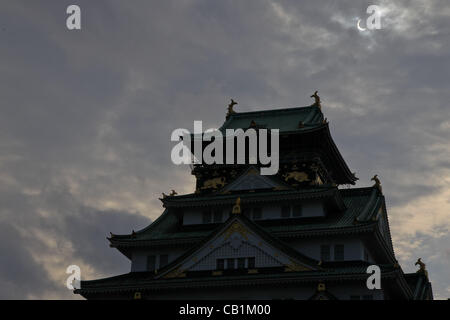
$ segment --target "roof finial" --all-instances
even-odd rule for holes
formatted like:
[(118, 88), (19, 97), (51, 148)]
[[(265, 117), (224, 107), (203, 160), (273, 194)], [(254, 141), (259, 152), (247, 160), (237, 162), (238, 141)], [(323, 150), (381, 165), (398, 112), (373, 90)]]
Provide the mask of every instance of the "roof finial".
[(381, 194), (382, 192), (382, 188), (381, 183), (379, 179), (377, 174), (373, 176), (371, 180), (372, 181), (374, 181), (375, 182), (374, 187), (377, 187)]
[(326, 287), (324, 283), (320, 282), (321, 283), (318, 283), (317, 291), (321, 292), (326, 291)]
[(425, 267), (426, 267), (426, 264), (421, 261), (421, 258), (418, 258), (417, 263), (416, 261), (415, 265), (419, 265), (419, 271), (418, 269), (417, 273), (422, 273), (426, 275), (428, 278), (428, 273)]
[(318, 91), (316, 90), (313, 95), (310, 96), (310, 97), (315, 99), (315, 103), (311, 106), (317, 106), (320, 110), (321, 108), (321, 101), (319, 96), (318, 95)]
[(170, 194), (168, 195), (173, 196), (177, 195), (177, 192), (176, 191), (172, 189)]
[(232, 114), (236, 112), (233, 109), (234, 105), (236, 105), (239, 103), (235, 102), (232, 98), (231, 101), (229, 105), (228, 106), (227, 118)]
[(240, 214), (241, 212), (240, 202), (241, 202), (240, 198), (239, 196), (236, 200), (236, 202), (232, 209), (232, 214)]

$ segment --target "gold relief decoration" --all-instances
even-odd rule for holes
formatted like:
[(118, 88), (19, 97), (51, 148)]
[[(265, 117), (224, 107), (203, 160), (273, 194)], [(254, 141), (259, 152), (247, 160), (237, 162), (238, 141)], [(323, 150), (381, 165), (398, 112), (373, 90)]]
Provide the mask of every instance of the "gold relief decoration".
[(142, 297), (141, 292), (135, 292), (134, 295), (134, 299), (136, 300), (140, 300)]
[(326, 287), (324, 283), (319, 283), (317, 289), (317, 291), (321, 292), (326, 291)]
[(310, 271), (311, 269), (299, 264), (294, 261), (290, 259), (290, 263), (286, 265), (285, 272), (289, 272), (306, 271)]
[(182, 267), (179, 267), (165, 275), (164, 278), (168, 279), (173, 278), (181, 278), (186, 276), (187, 275), (183, 272), (185, 271), (180, 268)]
[(296, 171), (292, 171), (285, 174), (283, 176), (286, 182), (287, 180), (293, 179), (298, 182), (301, 182), (310, 181), (310, 180), (307, 173), (303, 172)]
[(219, 187), (223, 187), (225, 184), (226, 178), (224, 177), (220, 177), (216, 178), (205, 180), (202, 187), (201, 186), (202, 191), (204, 189), (218, 189)]
[(236, 221), (224, 232), (224, 239), (226, 240), (234, 233), (239, 233), (244, 239), (248, 240), (248, 231), (243, 225)]

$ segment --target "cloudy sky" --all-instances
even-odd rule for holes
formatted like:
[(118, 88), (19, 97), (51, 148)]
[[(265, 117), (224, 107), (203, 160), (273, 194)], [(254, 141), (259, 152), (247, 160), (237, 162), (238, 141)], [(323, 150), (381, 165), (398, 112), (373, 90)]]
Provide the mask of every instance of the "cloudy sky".
[[(144, 227), (162, 213), (159, 194), (174, 188), (180, 193), (192, 192), (194, 184), (188, 168), (174, 166), (170, 160), (172, 129), (183, 127), (192, 130), (193, 120), (204, 120), (205, 126), (218, 127), (224, 120), (228, 101), (231, 96), (239, 102), (238, 111), (311, 105), (310, 94), (318, 88), (323, 102), (323, 111), (330, 122), (332, 134), (349, 166), (360, 179), (357, 186), (371, 186), (370, 177), (378, 172), (386, 198), (396, 254), (406, 272), (415, 272), (414, 262), (420, 256), (427, 265), (436, 299), (450, 297), (450, 51), (450, 3), (446, 0), (382, 0), (373, 2), (349, 0), (245, 0), (235, 1), (181, 0), (173, 1), (71, 0), (3, 0), (0, 8), (0, 298), (77, 298), (64, 286), (68, 264), (80, 265), (84, 280), (129, 272), (129, 261), (109, 246), (105, 238), (109, 232), (124, 233)], [(382, 7), (381, 30), (357, 31), (356, 22), (361, 19), (363, 28), (368, 15), (365, 10), (371, 3)], [(79, 4), (82, 12), (82, 31), (69, 31), (66, 27), (66, 9), (69, 4)]]

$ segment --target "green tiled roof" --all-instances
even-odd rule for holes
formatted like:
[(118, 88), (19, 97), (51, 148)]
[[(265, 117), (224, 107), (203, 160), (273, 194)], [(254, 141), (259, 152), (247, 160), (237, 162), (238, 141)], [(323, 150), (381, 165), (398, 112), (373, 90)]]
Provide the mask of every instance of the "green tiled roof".
[[(345, 210), (340, 213), (332, 213), (327, 218), (310, 221), (303, 219), (287, 219), (265, 220), (255, 222), (266, 231), (277, 236), (285, 236), (294, 232), (313, 231), (322, 232), (325, 230), (340, 230), (352, 228), (356, 228), (373, 223), (370, 219), (382, 203), (382, 195), (378, 192), (376, 188), (371, 187), (367, 188), (339, 189), (338, 192), (345, 205)], [(206, 237), (216, 230), (219, 224), (181, 226), (176, 215), (166, 209), (162, 215), (152, 224), (146, 228), (135, 233), (134, 237), (127, 235), (123, 235), (115, 236), (110, 240), (113, 246), (125, 246), (148, 245), (155, 241), (171, 241), (195, 239), (196, 240)], [(357, 219), (360, 221), (355, 225), (355, 219), (361, 215), (364, 212), (364, 219)], [(253, 198), (259, 194), (252, 194)], [(229, 197), (229, 194), (222, 197)], [(236, 194), (232, 199), (236, 199)], [(263, 193), (261, 197), (265, 197)]]
[[(301, 107), (278, 109), (274, 109), (265, 111), (243, 112), (233, 113), (222, 126), (219, 130), (223, 131), (226, 129), (248, 128), (253, 120), (257, 126), (269, 129), (278, 129), (282, 132), (307, 130), (322, 125), (324, 118), (320, 109), (315, 106), (310, 106), (308, 107)], [(300, 120), (304, 124), (304, 128), (299, 128), (299, 124)]]
[(183, 206), (188, 206), (191, 204), (196, 206), (204, 202), (207, 203), (213, 202), (217, 205), (226, 204), (233, 204), (238, 196), (243, 200), (248, 200), (249, 202), (272, 201), (275, 199), (280, 199), (287, 198), (290, 196), (295, 196), (306, 199), (307, 198), (319, 198), (332, 195), (336, 191), (336, 187), (317, 187), (315, 188), (306, 188), (300, 191), (296, 190), (265, 191), (252, 193), (240, 193), (213, 195), (192, 194), (170, 197), (168, 197), (162, 200), (167, 206), (175, 205), (179, 203)]
[(413, 300), (425, 300), (428, 298), (432, 298), (432, 293), (431, 284), (425, 274), (420, 272), (405, 274), (405, 278), (413, 293)]
[[(295, 232), (295, 231), (328, 229), (333, 228), (337, 229), (352, 226), (354, 226), (354, 222), (356, 218), (360, 217), (361, 213), (365, 213), (365, 217), (371, 219), (372, 215), (381, 204), (381, 199), (380, 195), (375, 188), (363, 188), (361, 189), (348, 189), (340, 190), (341, 195), (346, 208), (344, 212), (333, 219), (311, 224), (312, 223), (306, 224), (291, 224), (267, 227), (268, 231), (275, 233)], [(366, 220), (358, 219), (363, 223), (370, 219), (364, 219)]]
[[(134, 290), (166, 288), (179, 288), (194, 287), (198, 285), (205, 286), (219, 286), (224, 285), (229, 282), (235, 285), (242, 281), (248, 284), (254, 284), (272, 280), (277, 283), (290, 282), (332, 281), (334, 279), (340, 281), (347, 280), (366, 279), (367, 275), (366, 271), (368, 264), (357, 261), (346, 262), (339, 266), (330, 267), (325, 270), (315, 271), (285, 272), (265, 273), (241, 275), (205, 276), (197, 278), (154, 279), (155, 275), (153, 272), (133, 272), (113, 277), (88, 281), (81, 281), (81, 290), (77, 289), (75, 293), (82, 293), (121, 290)], [(396, 269), (391, 265), (379, 265), (382, 272), (382, 277), (396, 276), (400, 269)]]

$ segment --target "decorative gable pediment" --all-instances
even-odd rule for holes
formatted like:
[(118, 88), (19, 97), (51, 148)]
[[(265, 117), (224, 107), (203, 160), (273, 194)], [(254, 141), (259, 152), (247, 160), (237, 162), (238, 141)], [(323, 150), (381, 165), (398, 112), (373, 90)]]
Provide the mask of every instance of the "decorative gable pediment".
[(251, 167), (235, 180), (226, 186), (223, 190), (223, 192), (236, 191), (252, 190), (263, 189), (271, 189), (275, 188), (280, 189), (290, 189), (286, 185), (274, 180), (273, 178), (269, 178), (269, 176), (265, 176), (261, 175), (258, 169), (254, 167)]
[[(252, 230), (242, 218), (234, 217), (229, 220), (219, 232), (218, 232), (208, 241), (195, 250), (183, 257), (168, 270), (162, 272), (159, 277), (168, 278), (186, 276), (186, 272), (201, 271), (217, 271), (217, 261), (220, 259), (237, 261), (237, 259), (243, 259), (248, 263), (249, 258), (253, 260), (251, 269), (279, 267), (284, 268), (285, 272), (294, 271), (306, 271), (317, 269), (280, 249), (280, 247), (271, 243), (270, 239), (261, 236), (258, 231)], [(243, 268), (250, 269), (247, 264)], [(234, 267), (237, 268), (237, 262)]]

